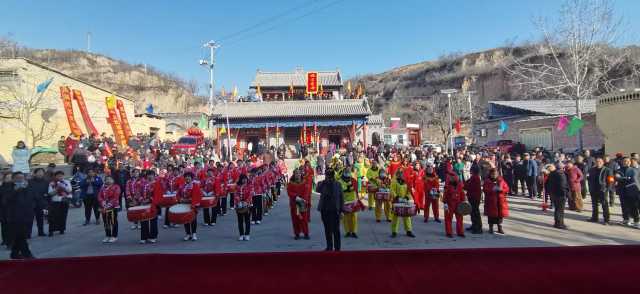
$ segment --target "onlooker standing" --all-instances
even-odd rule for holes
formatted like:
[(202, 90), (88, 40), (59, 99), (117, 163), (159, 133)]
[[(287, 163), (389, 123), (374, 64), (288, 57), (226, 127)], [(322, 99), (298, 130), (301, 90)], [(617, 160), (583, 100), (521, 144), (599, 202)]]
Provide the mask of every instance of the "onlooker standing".
[(325, 231), (326, 245), (325, 251), (341, 251), (341, 243), (340, 220), (342, 211), (343, 199), (343, 193), (341, 185), (335, 180), (335, 172), (331, 169), (327, 169), (325, 179), (317, 185), (316, 191), (320, 194), (318, 209), (320, 212)]
[(529, 198), (532, 199), (537, 196), (537, 180), (539, 169), (537, 161), (533, 159), (531, 159), (529, 153), (524, 153), (524, 163), (526, 174), (525, 173), (526, 179), (525, 177)]
[(81, 191), (81, 197), (83, 201), (84, 205), (85, 215), (85, 222), (83, 225), (87, 226), (90, 222), (91, 216), (91, 212), (93, 211), (96, 221), (97, 226), (100, 222), (100, 214), (99, 212), (100, 206), (97, 200), (97, 196), (101, 189), (103, 184), (103, 181), (101, 177), (99, 177), (94, 169), (89, 169), (87, 175), (85, 179), (81, 181), (80, 185)]
[(28, 246), (27, 239), (34, 217), (34, 211), (36, 207), (36, 198), (33, 190), (28, 187), (28, 183), (24, 174), (18, 171), (13, 173), (12, 177), (13, 181), (13, 190), (5, 195), (6, 199), (3, 199), (7, 207), (7, 221), (10, 227), (12, 244), (12, 248), (10, 257), (13, 259), (30, 259), (34, 258)]
[[(29, 188), (33, 191), (36, 202), (36, 206), (34, 212), (35, 217), (37, 226), (38, 236), (45, 236), (44, 229), (44, 211), (46, 208), (46, 200), (48, 197), (48, 187), (49, 183), (45, 177), (45, 171), (41, 168), (34, 169), (33, 178), (29, 181)], [(33, 223), (33, 219), (29, 228), (29, 238), (31, 235), (31, 230)]]
[[(609, 189), (605, 192), (605, 197), (608, 197), (609, 203), (609, 207), (613, 207), (615, 202), (615, 193), (616, 189), (615, 184), (615, 180), (614, 182), (609, 184)], [(618, 171), (619, 167), (618, 163), (614, 160), (611, 160), (609, 156), (605, 154), (604, 159), (605, 165), (614, 175)]]
[(590, 193), (592, 201), (592, 216), (590, 220), (592, 222), (598, 222), (599, 216), (598, 208), (601, 204), (603, 210), (604, 224), (608, 226), (610, 219), (608, 200), (607, 193), (609, 190), (613, 175), (612, 171), (604, 165), (604, 158), (596, 158), (596, 165), (590, 169), (588, 179)]
[(53, 236), (53, 232), (58, 231), (62, 234), (64, 234), (66, 227), (66, 222), (69, 205), (69, 200), (72, 196), (71, 195), (72, 190), (71, 185), (68, 181), (64, 179), (64, 172), (59, 171), (55, 173), (55, 179), (49, 185), (48, 193), (50, 197), (49, 216), (49, 237)]
[(561, 229), (567, 229), (567, 227), (564, 223), (564, 213), (567, 197), (569, 194), (569, 187), (566, 176), (561, 168), (557, 168), (552, 164), (548, 164), (546, 170), (550, 173), (546, 183), (545, 188), (549, 192), (554, 208), (554, 227)]
[(14, 149), (12, 153), (13, 166), (12, 167), (12, 172), (19, 172), (23, 173), (23, 176), (31, 173), (29, 164), (30, 156), (30, 151), (25, 144), (24, 141), (18, 141), (18, 142)]
[(485, 196), (484, 214), (488, 216), (489, 229), (489, 233), (493, 234), (494, 230), (493, 229), (494, 225), (497, 225), (499, 235), (504, 233), (502, 226), (503, 218), (508, 217), (509, 213), (507, 199), (507, 195), (509, 188), (506, 182), (499, 175), (497, 169), (491, 169), (489, 176), (484, 182), (483, 189)]
[[(514, 188), (512, 192), (515, 195), (524, 195), (524, 191), (526, 186), (525, 182), (526, 176), (526, 167), (524, 163), (521, 159), (520, 155), (516, 155), (514, 165)], [(521, 188), (522, 193), (518, 193), (518, 187), (522, 187)]]
[(0, 184), (0, 229), (1, 233), (2, 241), (1, 245), (5, 245), (9, 249), (11, 248), (11, 244), (9, 230), (9, 226), (6, 218), (7, 216), (7, 208), (4, 202), (9, 193), (11, 193), (13, 189), (12, 177), (12, 173), (5, 173), (2, 177), (2, 181)]
[(568, 178), (570, 190), (569, 206), (570, 210), (573, 210), (577, 212), (581, 212), (583, 208), (583, 200), (581, 192), (582, 192), (581, 187), (582, 189), (581, 183), (584, 177), (583, 173), (580, 169), (576, 167), (572, 161), (568, 161), (565, 170)]

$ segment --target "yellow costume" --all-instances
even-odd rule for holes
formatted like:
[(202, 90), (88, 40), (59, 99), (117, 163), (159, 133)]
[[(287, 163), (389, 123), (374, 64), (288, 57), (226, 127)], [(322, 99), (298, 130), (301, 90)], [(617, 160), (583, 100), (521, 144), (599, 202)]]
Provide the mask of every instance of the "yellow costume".
[[(352, 202), (358, 199), (357, 197), (354, 185), (352, 179), (350, 178), (346, 182), (342, 177), (338, 179), (338, 183), (341, 185), (343, 192), (343, 199), (344, 203)], [(344, 214), (343, 221), (344, 229), (347, 234), (356, 234), (358, 227), (357, 216), (357, 212), (353, 212), (349, 213), (345, 212)]]
[[(391, 182), (390, 191), (391, 198), (394, 203), (401, 202), (408, 202), (411, 198), (408, 188), (407, 184), (403, 182), (402, 184), (398, 182), (395, 176)], [(399, 217), (393, 213), (391, 219), (391, 228), (393, 235), (397, 234), (399, 227)], [(412, 231), (412, 226), (411, 217), (401, 217), (403, 220), (405, 231), (408, 233)]]

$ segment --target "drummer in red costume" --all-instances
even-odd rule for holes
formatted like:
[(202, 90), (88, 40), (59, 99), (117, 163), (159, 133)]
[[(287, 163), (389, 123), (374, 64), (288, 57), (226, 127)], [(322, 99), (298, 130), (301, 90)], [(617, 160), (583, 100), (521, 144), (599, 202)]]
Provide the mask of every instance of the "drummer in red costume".
[[(216, 196), (217, 194), (215, 190), (216, 178), (214, 174), (214, 169), (208, 169), (205, 179), (200, 182), (203, 192), (207, 195), (211, 195), (206, 197)], [(214, 226), (217, 221), (217, 206), (215, 207), (207, 208), (203, 208), (203, 224), (209, 226)]]
[(307, 221), (311, 206), (310, 197), (306, 196), (311, 194), (308, 193), (309, 186), (302, 178), (302, 176), (299, 170), (295, 170), (292, 178), (287, 185), (287, 194), (289, 198), (289, 203), (294, 235), (294, 239), (297, 240), (300, 238), (300, 233), (304, 234), (304, 239), (309, 239), (309, 227)]
[[(308, 189), (307, 191), (308, 195), (304, 196), (308, 199), (311, 199), (311, 194), (314, 188), (315, 184), (315, 172), (313, 168), (312, 168), (310, 163), (307, 159), (307, 161), (305, 161), (304, 170), (304, 182), (308, 185)], [(310, 222), (310, 214), (305, 215), (307, 223), (308, 222)]]
[(440, 180), (435, 171), (435, 169), (432, 165), (428, 165), (426, 169), (422, 182), (423, 186), (424, 210), (424, 222), (428, 222), (429, 216), (429, 208), (431, 207), (433, 214), (434, 220), (439, 223), (441, 222), (439, 215), (439, 202), (441, 194), (440, 191)]
[[(131, 175), (125, 186), (125, 190), (126, 206), (127, 208), (131, 207), (132, 200), (139, 194), (138, 186), (138, 182), (140, 179), (140, 170), (136, 168), (131, 171)], [(138, 223), (134, 223), (131, 227), (132, 231), (140, 227)]]
[(241, 175), (237, 184), (237, 192), (233, 194), (235, 198), (234, 202), (238, 204), (236, 211), (238, 220), (239, 235), (240, 233), (239, 241), (250, 241), (250, 208), (252, 201), (253, 191), (253, 187), (249, 181), (247, 175)]
[[(162, 180), (163, 194), (170, 193), (177, 193), (180, 187), (184, 185), (185, 181), (184, 177), (180, 175), (180, 170), (178, 167), (170, 166), (168, 168), (168, 172), (166, 176)], [(171, 225), (168, 216), (168, 212), (169, 208), (167, 207), (164, 214), (165, 216), (165, 220), (163, 228), (167, 229)]]
[(387, 174), (391, 176), (396, 174), (397, 170), (401, 167), (402, 163), (398, 154), (394, 154), (393, 157), (388, 166)]
[(261, 224), (262, 220), (263, 212), (263, 198), (262, 200), (264, 190), (263, 179), (263, 174), (261, 174), (259, 170), (256, 169), (256, 174), (250, 180), (249, 186), (251, 184), (253, 191), (252, 203), (251, 216), (252, 214), (251, 220), (251, 224)]
[(463, 184), (460, 182), (458, 177), (452, 169), (450, 165), (448, 165), (443, 198), (445, 213), (445, 228), (447, 237), (452, 238), (452, 223), (454, 215), (456, 219), (456, 231), (457, 235), (464, 238), (463, 215), (458, 213), (456, 211), (459, 204), (465, 200), (465, 195), (463, 189)]
[[(198, 183), (194, 179), (194, 175), (192, 172), (188, 172), (183, 175), (185, 183), (182, 187), (179, 188), (177, 195), (179, 203), (190, 204), (192, 209), (196, 209), (199, 205), (202, 197), (202, 192)], [(192, 240), (194, 241), (198, 240), (196, 233), (197, 227), (197, 210), (196, 212), (196, 216), (192, 222), (184, 225), (186, 237), (185, 235), (184, 239), (185, 241)]]
[[(155, 172), (151, 170), (146, 172), (145, 178), (139, 181), (140, 192), (136, 198), (134, 198), (134, 205), (150, 205), (155, 209), (158, 202), (163, 195), (163, 191), (162, 184), (156, 178)], [(148, 243), (156, 243), (158, 234), (158, 218), (156, 217), (147, 221), (141, 221), (141, 235), (140, 242), (141, 244)]]
[(100, 205), (104, 222), (104, 226), (106, 235), (105, 239), (103, 239), (103, 243), (113, 243), (117, 241), (118, 233), (118, 227), (117, 212), (120, 207), (119, 202), (119, 198), (121, 194), (120, 186), (114, 184), (114, 179), (110, 176), (105, 177), (105, 184), (100, 191), (98, 195), (98, 201)]

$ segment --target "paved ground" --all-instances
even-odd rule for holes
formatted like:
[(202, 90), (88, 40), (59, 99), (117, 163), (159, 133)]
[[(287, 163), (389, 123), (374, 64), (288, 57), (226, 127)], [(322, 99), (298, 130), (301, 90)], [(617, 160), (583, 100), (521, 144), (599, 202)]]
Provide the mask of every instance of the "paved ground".
[[(181, 241), (184, 234), (183, 227), (168, 229), (160, 229), (159, 240), (157, 244), (138, 245), (139, 231), (130, 230), (125, 214), (120, 214), (119, 219), (121, 226), (119, 241), (114, 244), (101, 244), (104, 233), (102, 226), (91, 225), (82, 227), (83, 209), (70, 209), (67, 234), (50, 237), (35, 237), (29, 241), (33, 252), (39, 258), (152, 253), (210, 253), (233, 252), (284, 251), (309, 251), (322, 250), (324, 246), (324, 237), (319, 215), (315, 209), (312, 215), (311, 232), (311, 240), (293, 240), (287, 197), (283, 197), (272, 212), (261, 225), (252, 226), (252, 240), (248, 242), (238, 242), (236, 217), (233, 211), (220, 219), (216, 227), (204, 227), (199, 224), (198, 230), (199, 242)], [(566, 222), (571, 230), (565, 231), (552, 228), (553, 211), (541, 212), (539, 201), (533, 201), (519, 197), (511, 197), (509, 202), (511, 215), (504, 223), (505, 235), (477, 235), (467, 234), (467, 238), (445, 238), (443, 225), (434, 222), (422, 223), (422, 216), (415, 217), (413, 221), (416, 238), (412, 239), (402, 235), (396, 239), (390, 239), (390, 227), (388, 223), (375, 223), (372, 210), (359, 214), (359, 239), (343, 239), (343, 250), (439, 248), (511, 247), (596, 245), (601, 244), (640, 244), (640, 230), (617, 225), (607, 226), (586, 222), (590, 215), (590, 210), (582, 213), (568, 212)], [(621, 221), (620, 208), (617, 206), (613, 209), (612, 220)], [(7, 259), (9, 252), (5, 250), (0, 259)], [(586, 201), (585, 207), (590, 207), (590, 202)], [(469, 217), (464, 219), (468, 226)], [(202, 221), (200, 213), (198, 221)], [(317, 194), (314, 199), (317, 203)]]

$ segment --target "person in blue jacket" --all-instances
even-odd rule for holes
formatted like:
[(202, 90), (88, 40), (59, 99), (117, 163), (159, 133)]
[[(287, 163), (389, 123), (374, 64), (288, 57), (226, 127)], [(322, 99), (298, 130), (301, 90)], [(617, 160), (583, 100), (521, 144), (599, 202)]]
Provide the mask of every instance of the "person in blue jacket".
[(85, 209), (85, 222), (83, 225), (87, 226), (90, 222), (91, 216), (91, 212), (93, 211), (96, 221), (96, 225), (100, 224), (100, 219), (99, 204), (97, 198), (99, 192), (103, 184), (103, 180), (99, 177), (94, 169), (89, 169), (87, 173), (87, 177), (83, 179), (80, 183), (81, 194), (81, 198), (83, 201)]

